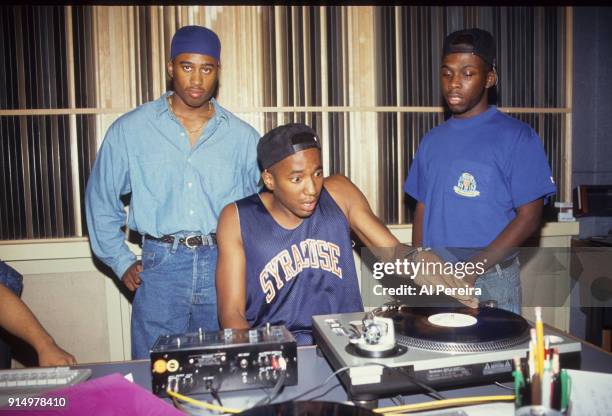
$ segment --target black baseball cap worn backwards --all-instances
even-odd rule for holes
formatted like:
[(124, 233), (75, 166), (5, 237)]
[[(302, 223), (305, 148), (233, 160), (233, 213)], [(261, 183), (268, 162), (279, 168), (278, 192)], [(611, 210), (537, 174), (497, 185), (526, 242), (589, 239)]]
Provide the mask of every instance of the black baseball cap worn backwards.
[(298, 152), (311, 148), (321, 148), (320, 140), (316, 132), (310, 127), (301, 123), (292, 123), (277, 127), (271, 130), (262, 137), (258, 143), (257, 150), (258, 161), (262, 170), (266, 169), (286, 158)]
[(471, 28), (454, 32), (450, 34), (445, 38), (443, 46), (443, 58), (448, 55), (454, 53), (472, 53), (481, 57), (487, 63), (496, 68), (496, 48), (493, 36), (487, 31), (476, 28)]

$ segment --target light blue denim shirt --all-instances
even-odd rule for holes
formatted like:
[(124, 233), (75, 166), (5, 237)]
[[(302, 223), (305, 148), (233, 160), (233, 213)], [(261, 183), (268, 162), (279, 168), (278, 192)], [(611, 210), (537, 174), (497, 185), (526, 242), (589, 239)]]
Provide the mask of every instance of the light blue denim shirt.
[(125, 233), (120, 229), (125, 225), (126, 213), (119, 196), (132, 192), (127, 226), (139, 233), (158, 237), (183, 231), (191, 231), (206, 234), (216, 231), (219, 213), (225, 205), (256, 192), (260, 174), (257, 162), (256, 146), (260, 136), (255, 129), (223, 108), (212, 98), (216, 114), (209, 122), (195, 146), (191, 147), (187, 132), (169, 109), (166, 97), (173, 92), (168, 92), (157, 100), (142, 105), (117, 119), (109, 128), (96, 158), (86, 190), (86, 207), (89, 236), (93, 252), (121, 278), (127, 268), (137, 260), (125, 243)]

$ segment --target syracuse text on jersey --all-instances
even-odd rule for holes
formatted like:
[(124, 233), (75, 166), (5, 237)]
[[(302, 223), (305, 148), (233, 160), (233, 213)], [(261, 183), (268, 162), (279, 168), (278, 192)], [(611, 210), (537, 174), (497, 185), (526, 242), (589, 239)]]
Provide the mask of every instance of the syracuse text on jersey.
[(342, 269), (338, 266), (338, 262), (340, 255), (340, 250), (339, 246), (328, 241), (313, 239), (306, 239), (297, 244), (291, 245), (290, 250), (284, 249), (273, 257), (265, 266), (261, 272), (259, 278), (262, 290), (266, 293), (266, 302), (269, 303), (276, 297), (276, 291), (282, 289), (285, 283), (288, 282), (300, 273), (304, 268), (321, 269), (331, 273), (342, 279)]

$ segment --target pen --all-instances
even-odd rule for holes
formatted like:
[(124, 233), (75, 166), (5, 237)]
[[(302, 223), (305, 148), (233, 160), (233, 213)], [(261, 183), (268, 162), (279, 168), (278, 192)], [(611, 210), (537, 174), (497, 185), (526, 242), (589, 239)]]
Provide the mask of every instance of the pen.
[(514, 379), (515, 401), (515, 405), (520, 408), (522, 405), (521, 388), (524, 387), (525, 383), (522, 372), (520, 360), (519, 356), (514, 358), (515, 371), (513, 373)]
[(569, 400), (569, 380), (567, 372), (565, 369), (562, 369), (560, 373), (561, 387), (561, 411), (563, 412), (567, 409)]
[(536, 370), (536, 329), (531, 327), (530, 332), (530, 337), (531, 339), (529, 345), (528, 367), (529, 373), (528, 371), (528, 376), (530, 381), (532, 380)]
[(541, 400), (541, 404), (546, 407), (551, 407), (552, 383), (552, 378), (550, 362), (547, 361), (544, 370), (543, 375), (541, 381), (542, 381), (541, 394), (542, 398)]

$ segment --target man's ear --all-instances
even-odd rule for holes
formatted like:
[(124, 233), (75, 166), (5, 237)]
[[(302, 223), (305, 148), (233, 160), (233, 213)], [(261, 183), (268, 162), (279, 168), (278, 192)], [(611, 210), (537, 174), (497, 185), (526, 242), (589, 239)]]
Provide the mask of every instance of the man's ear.
[(170, 78), (171, 79), (173, 79), (173, 62), (171, 59), (167, 64), (167, 71)]
[(266, 188), (271, 191), (273, 191), (275, 186), (274, 182), (274, 178), (272, 174), (266, 169), (262, 172), (262, 179)]
[(497, 73), (493, 67), (489, 72), (488, 70), (487, 77), (485, 87), (486, 88), (488, 89), (497, 85)]

